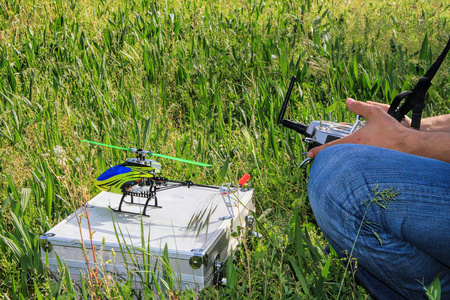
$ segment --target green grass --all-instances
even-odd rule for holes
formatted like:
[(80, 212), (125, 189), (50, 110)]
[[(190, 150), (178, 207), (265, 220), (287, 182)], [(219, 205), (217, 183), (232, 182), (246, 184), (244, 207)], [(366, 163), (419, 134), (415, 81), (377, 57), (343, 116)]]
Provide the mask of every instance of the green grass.
[[(251, 174), (254, 186), (258, 229), (263, 235), (263, 239), (251, 239), (236, 252), (237, 263), (227, 267), (236, 278), (227, 288), (217, 291), (208, 287), (200, 295), (213, 298), (243, 297), (264, 299), (306, 297), (335, 298), (341, 289), (340, 298), (367, 298), (365, 292), (354, 284), (352, 274), (344, 272), (344, 266), (334, 253), (327, 255), (322, 250), (326, 243), (316, 224), (307, 200), (308, 170), (298, 170), (305, 147), (296, 133), (275, 124), (291, 75), (298, 77), (286, 117), (307, 123), (315, 119), (352, 121), (355, 117), (345, 109), (345, 97), (389, 103), (398, 92), (412, 88), (441, 51), (448, 39), (450, 8), (441, 1), (334, 1), (330, 0), (280, 1), (153, 1), (147, 0), (125, 1), (36, 1), (1, 0), (0, 6), (0, 202), (2, 206), (0, 230), (0, 294), (10, 298), (74, 296), (68, 276), (57, 282), (50, 279), (39, 263), (39, 236), (63, 219), (98, 192), (92, 185), (93, 180), (107, 168), (123, 161), (128, 153), (115, 149), (97, 147), (80, 142), (85, 139), (125, 147), (141, 147), (159, 153), (212, 164), (211, 170), (160, 158), (164, 175), (172, 179), (187, 179), (206, 184), (234, 183), (245, 173)], [(447, 59), (434, 79), (427, 98), (426, 116), (450, 112), (449, 60)], [(110, 295), (126, 295), (130, 285), (126, 283), (113, 285)], [(86, 283), (80, 295), (100, 295)], [(170, 291), (177, 297), (192, 297), (191, 293)]]

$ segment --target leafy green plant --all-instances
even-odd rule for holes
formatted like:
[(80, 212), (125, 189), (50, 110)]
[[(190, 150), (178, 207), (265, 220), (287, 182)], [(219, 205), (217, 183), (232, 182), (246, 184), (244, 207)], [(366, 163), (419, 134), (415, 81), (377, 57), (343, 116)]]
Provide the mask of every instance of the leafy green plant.
[[(359, 234), (361, 230), (362, 226), (367, 225), (365, 218), (370, 206), (374, 204), (379, 206), (384, 209), (387, 209), (387, 204), (395, 200), (397, 194), (394, 189), (390, 188), (380, 191), (378, 189), (378, 185), (376, 185), (374, 189), (374, 195), (368, 203), (363, 203), (366, 207), (359, 227), (351, 250), (347, 258), (347, 262), (344, 273), (346, 273), (350, 265), (354, 263), (352, 254), (356, 245), (358, 241)], [(377, 233), (372, 229), (372, 232), (379, 241), (382, 246), (382, 241)], [(342, 280), (340, 289), (338, 294), (338, 298), (340, 297), (343, 285), (343, 280)]]
[(433, 300), (440, 300), (441, 298), (441, 286), (439, 278), (439, 274), (433, 281), (428, 288), (425, 288), (428, 299)]

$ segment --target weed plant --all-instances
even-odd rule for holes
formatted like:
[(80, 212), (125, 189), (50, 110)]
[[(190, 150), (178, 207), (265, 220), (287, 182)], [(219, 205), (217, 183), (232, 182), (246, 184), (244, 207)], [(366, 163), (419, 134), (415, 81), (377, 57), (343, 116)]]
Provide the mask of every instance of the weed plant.
[[(219, 185), (224, 182), (235, 182), (245, 173), (251, 174), (255, 190), (257, 228), (263, 238), (253, 239), (241, 233), (248, 241), (235, 252), (236, 264), (227, 264), (228, 286), (219, 290), (208, 288), (198, 292), (198, 297), (270, 299), (301, 298), (337, 298), (367, 298), (335, 253), (325, 254), (326, 242), (316, 224), (307, 200), (308, 169), (297, 169), (306, 148), (297, 134), (275, 124), (291, 75), (298, 76), (286, 117), (306, 123), (318, 119), (351, 122), (355, 117), (345, 109), (344, 99), (348, 97), (388, 103), (401, 91), (412, 88), (438, 55), (448, 40), (450, 7), (443, 1), (354, 1), (312, 0), (294, 1), (250, 0), (234, 1), (212, 0), (155, 1), (147, 0), (118, 1), (0, 0), (0, 205), (0, 293), (9, 299), (67, 297), (102, 297), (88, 276), (77, 291), (67, 271), (57, 282), (48, 276), (40, 261), (39, 237), (99, 192), (90, 183), (105, 169), (123, 161), (127, 154), (116, 149), (102, 148), (80, 143), (84, 139), (125, 147), (139, 147), (165, 154), (213, 164), (210, 170), (162, 159), (164, 176), (174, 179), (189, 179), (199, 183)], [(434, 80), (426, 99), (425, 116), (450, 113), (449, 62), (447, 58)], [(110, 284), (111, 297), (126, 295), (131, 288), (129, 281)], [(192, 299), (193, 291), (168, 290), (160, 295)]]

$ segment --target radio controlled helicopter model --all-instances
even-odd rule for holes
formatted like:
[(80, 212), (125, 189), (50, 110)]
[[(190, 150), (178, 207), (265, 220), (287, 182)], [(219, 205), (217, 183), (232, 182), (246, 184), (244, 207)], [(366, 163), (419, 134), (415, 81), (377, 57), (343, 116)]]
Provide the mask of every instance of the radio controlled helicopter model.
[[(84, 142), (128, 151), (137, 155), (136, 157), (127, 159), (124, 163), (111, 167), (104, 172), (95, 180), (95, 184), (100, 190), (124, 195), (123, 196), (117, 209), (110, 207), (113, 211), (134, 214), (141, 214), (122, 210), (123, 203), (134, 205), (143, 205), (139, 202), (134, 202), (134, 197), (141, 197), (146, 199), (143, 209), (142, 215), (149, 216), (146, 213), (148, 207), (162, 208), (158, 205), (157, 192), (184, 186), (197, 186), (211, 188), (219, 188), (214, 186), (196, 184), (191, 181), (176, 181), (156, 175), (161, 171), (161, 165), (157, 161), (145, 158), (148, 156), (155, 156), (206, 167), (210, 167), (212, 165), (164, 155), (141, 149), (120, 147), (91, 141), (85, 140), (81, 140)], [(127, 196), (130, 196), (130, 201), (125, 200)], [(155, 204), (149, 204), (153, 198)]]
[[(169, 180), (168, 178), (157, 176), (161, 169), (161, 165), (157, 161), (144, 158), (147, 156), (155, 156), (206, 167), (211, 167), (212, 165), (169, 156), (148, 151), (141, 149), (120, 147), (91, 141), (85, 140), (81, 140), (84, 142), (128, 151), (136, 154), (136, 157), (127, 159), (124, 163), (111, 167), (104, 172), (95, 180), (95, 184), (100, 190), (119, 194), (123, 194), (118, 208), (114, 208), (110, 207), (113, 211), (134, 214), (141, 214), (134, 212), (122, 210), (123, 203), (134, 205), (143, 205), (139, 202), (135, 202), (134, 197), (147, 198), (143, 208), (142, 215), (147, 216), (146, 212), (148, 207), (162, 208), (158, 205), (157, 192), (163, 191), (179, 187), (185, 186), (189, 187), (194, 186), (217, 189), (221, 188), (216, 186), (196, 184), (191, 181), (181, 181)], [(239, 185), (243, 186), (250, 176), (246, 174), (239, 182)], [(127, 196), (130, 196), (130, 201), (125, 200)], [(149, 204), (153, 198), (155, 204)]]

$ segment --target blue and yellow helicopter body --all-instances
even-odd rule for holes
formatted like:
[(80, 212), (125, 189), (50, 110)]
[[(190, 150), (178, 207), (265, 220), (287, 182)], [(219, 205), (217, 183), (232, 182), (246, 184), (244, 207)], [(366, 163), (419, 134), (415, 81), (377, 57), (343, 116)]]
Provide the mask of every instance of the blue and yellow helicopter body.
[[(211, 165), (155, 153), (141, 149), (119, 147), (86, 140), (82, 140), (83, 142), (125, 150), (136, 154), (136, 158), (131, 158), (127, 160), (122, 164), (111, 167), (104, 172), (95, 180), (95, 184), (100, 190), (119, 194), (123, 194), (118, 208), (111, 208), (113, 211), (131, 213), (129, 214), (137, 214), (146, 215), (147, 207), (160, 207), (156, 195), (157, 191), (161, 191), (183, 186), (189, 187), (193, 185), (206, 187), (217, 188), (212, 186), (194, 184), (192, 181), (178, 181), (170, 180), (164, 177), (159, 177), (158, 174), (161, 170), (161, 165), (156, 161), (144, 158), (150, 155), (211, 168)], [(122, 210), (123, 203), (142, 205), (141, 201), (135, 202), (133, 197), (146, 198), (142, 213), (131, 212)], [(130, 202), (125, 201), (125, 197), (130, 197)], [(150, 200), (154, 200), (154, 204), (149, 204)]]
[(146, 159), (142, 161), (133, 158), (127, 160), (125, 163), (109, 168), (96, 179), (95, 184), (100, 190), (114, 193), (123, 194), (131, 186), (135, 185), (144, 181), (149, 182), (161, 171), (161, 165), (157, 161)]

